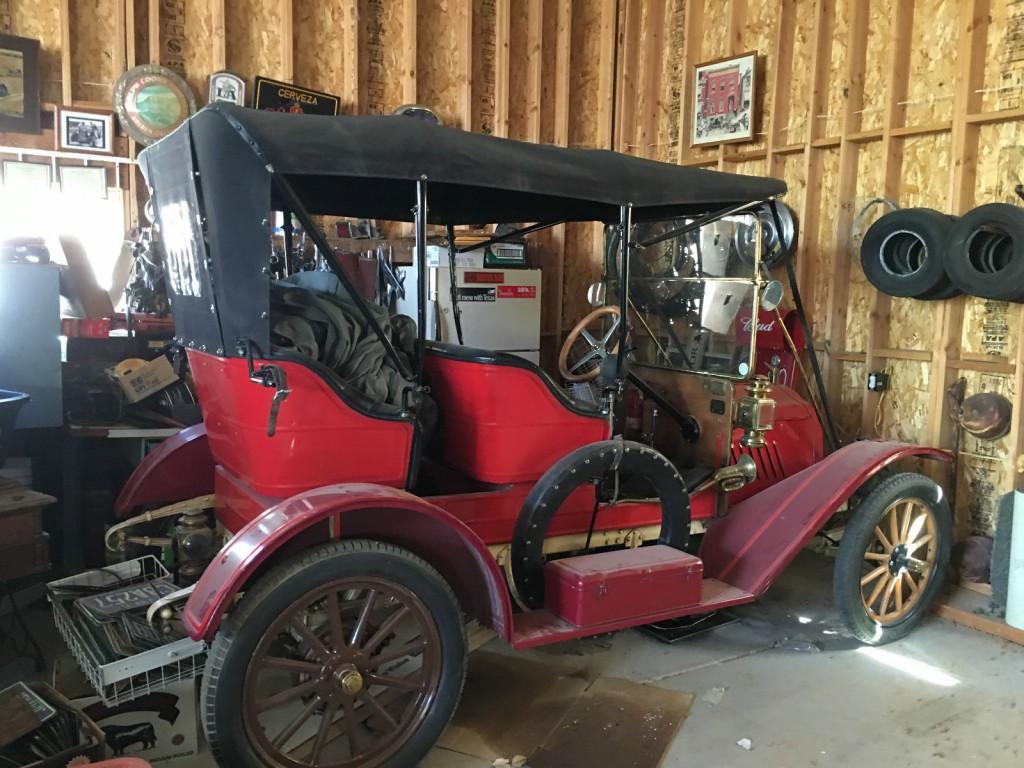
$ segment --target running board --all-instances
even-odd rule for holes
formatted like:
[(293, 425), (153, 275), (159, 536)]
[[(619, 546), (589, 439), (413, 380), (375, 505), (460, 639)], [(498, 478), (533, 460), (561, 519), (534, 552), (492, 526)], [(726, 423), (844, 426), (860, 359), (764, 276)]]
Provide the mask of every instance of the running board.
[(545, 608), (515, 615), (512, 637), (512, 646), (522, 649), (609, 632), (689, 615), (705, 613), (754, 601), (752, 594), (715, 579), (703, 577), (703, 564), (699, 558), (663, 545), (630, 550), (620, 550), (553, 561), (545, 566)]

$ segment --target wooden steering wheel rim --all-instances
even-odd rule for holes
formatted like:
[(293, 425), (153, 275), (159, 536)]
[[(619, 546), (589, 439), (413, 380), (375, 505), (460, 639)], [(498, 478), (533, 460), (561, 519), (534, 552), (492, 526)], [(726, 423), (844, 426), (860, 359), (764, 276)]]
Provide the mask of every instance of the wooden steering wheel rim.
[[(572, 383), (581, 382), (588, 382), (596, 378), (600, 371), (599, 367), (581, 374), (574, 374), (569, 371), (568, 362), (568, 356), (572, 347), (583, 331), (590, 323), (599, 318), (608, 315), (621, 316), (619, 307), (612, 305), (596, 308), (579, 321), (568, 334), (561, 348), (558, 361), (559, 372), (564, 380)], [(614, 354), (619, 347), (617, 341), (615, 345), (607, 354)]]

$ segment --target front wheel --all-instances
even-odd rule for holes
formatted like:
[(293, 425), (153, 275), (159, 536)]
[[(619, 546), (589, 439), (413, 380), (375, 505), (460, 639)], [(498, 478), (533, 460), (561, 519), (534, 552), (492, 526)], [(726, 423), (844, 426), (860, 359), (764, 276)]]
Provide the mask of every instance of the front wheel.
[(938, 485), (921, 474), (903, 473), (889, 478), (874, 488), (858, 506), (848, 523), (839, 548), (834, 577), (834, 596), (837, 608), (853, 634), (867, 644), (878, 645), (897, 640), (910, 632), (931, 608), (939, 592), (950, 558), (952, 531), (950, 507)]
[(439, 574), (424, 561), (391, 545), (370, 541), (347, 541), (318, 547), (272, 570), (255, 584), (224, 623), (212, 644), (202, 686), (202, 714), (207, 739), (220, 765), (251, 768), (361, 768), (414, 766), (427, 753), (446, 726), (460, 697), (465, 673), (466, 646), (461, 614), (453, 593)]

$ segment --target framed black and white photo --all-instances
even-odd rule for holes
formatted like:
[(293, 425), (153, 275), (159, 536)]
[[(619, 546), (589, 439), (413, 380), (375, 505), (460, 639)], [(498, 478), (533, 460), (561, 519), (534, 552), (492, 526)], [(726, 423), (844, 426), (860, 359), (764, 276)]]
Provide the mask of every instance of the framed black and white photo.
[(0, 132), (40, 133), (39, 55), (39, 40), (0, 34)]
[(81, 152), (91, 152), (109, 154), (113, 153), (113, 113), (73, 110), (60, 110), (59, 115), (59, 150)]
[(753, 139), (755, 127), (754, 105), (756, 101), (757, 52), (749, 52), (737, 56), (707, 62), (696, 65), (694, 73), (694, 101), (692, 107), (692, 131), (691, 145), (695, 146), (749, 141)]

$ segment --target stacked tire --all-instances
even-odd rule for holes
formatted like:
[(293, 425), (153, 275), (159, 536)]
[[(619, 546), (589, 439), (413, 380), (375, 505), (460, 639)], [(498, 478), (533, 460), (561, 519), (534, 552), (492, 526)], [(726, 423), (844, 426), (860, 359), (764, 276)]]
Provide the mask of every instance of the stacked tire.
[(889, 295), (924, 300), (940, 300), (963, 294), (1004, 301), (1024, 301), (1024, 209), (1000, 202), (977, 207), (958, 219), (932, 209), (922, 208), (899, 209), (880, 218), (868, 230), (861, 244), (861, 262), (865, 275), (876, 288)]

